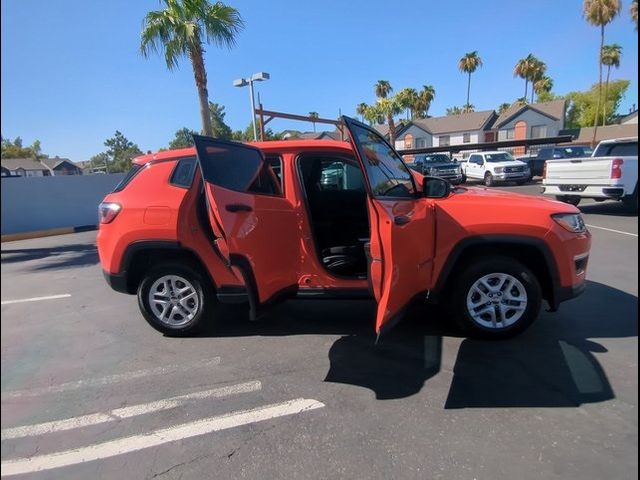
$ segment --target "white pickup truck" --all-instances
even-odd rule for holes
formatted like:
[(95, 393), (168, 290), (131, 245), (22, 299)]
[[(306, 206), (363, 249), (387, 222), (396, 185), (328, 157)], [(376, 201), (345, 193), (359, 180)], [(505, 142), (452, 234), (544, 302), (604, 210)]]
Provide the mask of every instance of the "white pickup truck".
[(610, 199), (623, 201), (627, 207), (637, 210), (638, 202), (638, 141), (637, 137), (608, 140), (600, 142), (591, 157), (571, 158), (546, 161), (543, 181), (542, 194), (554, 196), (558, 200), (577, 205), (584, 197), (600, 201)]

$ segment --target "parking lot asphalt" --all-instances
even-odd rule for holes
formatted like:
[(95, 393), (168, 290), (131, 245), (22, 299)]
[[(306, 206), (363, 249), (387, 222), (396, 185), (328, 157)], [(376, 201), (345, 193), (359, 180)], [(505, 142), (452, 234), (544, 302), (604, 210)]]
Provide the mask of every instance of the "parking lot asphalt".
[[(637, 321), (638, 269), (637, 216), (625, 212), (620, 204), (586, 202), (581, 208), (594, 236), (586, 294), (563, 305), (558, 313), (544, 313), (524, 335), (504, 342), (486, 342), (459, 337), (439, 310), (416, 305), (405, 320), (375, 348), (371, 323), (374, 306), (369, 302), (292, 301), (280, 306), (259, 322), (247, 323), (241, 311), (226, 309), (220, 323), (196, 338), (167, 338), (150, 328), (140, 316), (135, 298), (110, 291), (101, 275), (95, 245), (95, 232), (3, 243), (1, 280), (2, 476), (21, 478), (303, 478), (568, 479), (637, 478), (638, 360)], [(505, 188), (527, 194), (538, 194), (538, 185)]]

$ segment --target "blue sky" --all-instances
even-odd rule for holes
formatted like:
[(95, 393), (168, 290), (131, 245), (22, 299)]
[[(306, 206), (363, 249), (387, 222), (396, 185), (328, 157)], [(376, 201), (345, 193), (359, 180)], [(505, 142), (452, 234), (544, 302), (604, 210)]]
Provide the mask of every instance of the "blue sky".
[[(556, 93), (585, 89), (597, 81), (598, 29), (587, 24), (581, 16), (582, 0), (473, 0), (450, 2), (431, 0), (269, 1), (229, 0), (243, 15), (246, 25), (233, 51), (209, 46), (205, 55), (211, 100), (226, 105), (227, 123), (234, 129), (244, 129), (250, 122), (248, 88), (234, 88), (231, 80), (260, 71), (269, 71), (272, 79), (258, 86), (265, 108), (303, 114), (313, 110), (326, 117), (336, 118), (340, 112), (353, 115), (356, 103), (373, 101), (373, 84), (380, 79), (389, 80), (395, 89), (433, 84), (437, 94), (429, 114), (442, 115), (447, 107), (465, 103), (466, 77), (457, 71), (457, 60), (466, 52), (477, 49), (485, 64), (473, 77), (471, 99), (477, 110), (490, 109), (523, 95), (523, 80), (512, 78), (514, 63), (531, 52), (547, 63), (549, 75), (554, 79)], [(168, 72), (161, 57), (146, 60), (139, 55), (139, 37), (144, 13), (160, 7), (158, 0), (3, 0), (1, 6), (1, 125), (3, 137), (21, 136), (26, 144), (40, 138), (44, 152), (83, 161), (105, 149), (102, 143), (118, 129), (145, 151), (166, 146), (176, 130), (184, 126), (199, 130), (198, 102), (190, 64), (184, 60), (178, 71)], [(637, 101), (638, 79), (637, 50), (638, 38), (628, 13), (630, 0), (623, 0), (623, 13), (606, 29), (606, 42), (623, 45), (622, 65), (611, 77), (629, 79), (632, 83), (620, 110), (625, 112)], [(274, 130), (287, 128), (310, 129), (310, 125), (273, 120)]]

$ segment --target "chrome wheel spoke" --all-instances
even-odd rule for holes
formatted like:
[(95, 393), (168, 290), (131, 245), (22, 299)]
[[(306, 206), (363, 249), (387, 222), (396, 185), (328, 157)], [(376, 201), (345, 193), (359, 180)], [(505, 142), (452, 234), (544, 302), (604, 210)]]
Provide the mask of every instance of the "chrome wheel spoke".
[(193, 285), (186, 279), (177, 275), (166, 275), (156, 280), (149, 291), (148, 299), (151, 310), (154, 315), (160, 322), (173, 327), (185, 325), (191, 321), (199, 311), (200, 303), (197, 292)]

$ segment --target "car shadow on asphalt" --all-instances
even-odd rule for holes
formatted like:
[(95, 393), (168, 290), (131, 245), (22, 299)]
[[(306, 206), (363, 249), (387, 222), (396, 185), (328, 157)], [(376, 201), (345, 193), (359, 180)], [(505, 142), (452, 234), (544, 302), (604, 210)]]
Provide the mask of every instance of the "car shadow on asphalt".
[[(444, 408), (569, 407), (612, 399), (615, 395), (606, 374), (595, 355), (608, 352), (605, 347), (591, 339), (637, 337), (637, 297), (596, 282), (589, 282), (584, 296), (563, 305), (557, 314), (545, 314), (525, 333), (513, 339), (502, 341), (485, 341), (467, 338), (460, 344), (453, 371), (453, 377)], [(442, 311), (425, 305), (417, 305), (409, 311), (407, 318), (376, 344), (371, 322), (375, 306), (370, 302), (340, 302), (318, 301), (294, 301), (280, 306), (259, 322), (238, 322), (235, 314), (208, 333), (217, 337), (264, 335), (340, 334), (327, 353), (331, 364), (324, 381), (358, 386), (371, 389), (379, 400), (405, 398), (420, 392), (441, 369), (443, 337), (459, 336)]]
[(46, 263), (40, 263), (34, 267), (24, 266), (30, 271), (43, 271), (55, 269), (96, 265), (99, 261), (96, 244), (73, 244), (61, 246), (44, 248), (4, 249), (1, 250), (1, 264), (9, 264), (46, 259)]
[(612, 216), (625, 217), (638, 217), (638, 211), (633, 211), (620, 202), (607, 201), (609, 202), (602, 202), (579, 205), (581, 212), (585, 214), (591, 214)]

